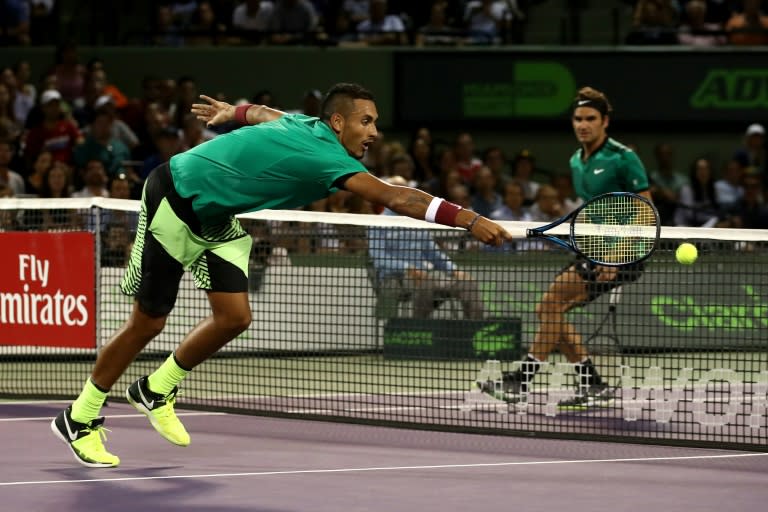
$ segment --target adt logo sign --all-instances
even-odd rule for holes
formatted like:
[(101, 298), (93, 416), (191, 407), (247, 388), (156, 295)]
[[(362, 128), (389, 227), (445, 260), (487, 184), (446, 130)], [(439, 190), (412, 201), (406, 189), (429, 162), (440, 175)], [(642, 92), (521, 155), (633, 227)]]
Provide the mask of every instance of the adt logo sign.
[(760, 68), (748, 69), (716, 69), (710, 70), (703, 82), (699, 86), (690, 99), (691, 106), (696, 109), (715, 109), (719, 110), (734, 109), (751, 109), (768, 107), (768, 70)]

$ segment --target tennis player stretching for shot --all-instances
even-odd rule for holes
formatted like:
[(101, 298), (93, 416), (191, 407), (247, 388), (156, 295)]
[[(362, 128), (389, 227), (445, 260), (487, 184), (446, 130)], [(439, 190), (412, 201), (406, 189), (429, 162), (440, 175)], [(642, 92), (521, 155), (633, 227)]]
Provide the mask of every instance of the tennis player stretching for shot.
[(51, 427), (56, 436), (68, 444), (78, 461), (90, 467), (111, 467), (119, 464), (119, 458), (106, 450), (102, 441), (104, 417), (98, 417), (107, 394), (137, 355), (163, 328), (176, 300), (180, 280), (185, 269), (192, 272), (197, 287), (206, 290), (212, 313), (198, 324), (155, 372), (134, 382), (126, 391), (127, 400), (148, 418), (156, 430), (171, 443), (182, 446), (190, 445), (190, 437), (173, 410), (178, 386), (188, 373), (251, 325), (251, 314), (248, 295), (247, 268), (251, 240), (233, 215), (263, 209), (288, 209), (304, 206), (342, 188), (406, 216), (468, 229), (477, 240), (497, 246), (512, 237), (496, 223), (441, 199), (412, 188), (390, 185), (367, 173), (360, 160), (377, 135), (377, 111), (372, 94), (357, 84), (336, 84), (324, 97), (321, 118), (287, 114), (261, 105), (234, 106), (202, 95), (206, 103), (192, 105), (192, 113), (211, 126), (234, 120), (246, 126), (195, 147), (153, 170), (146, 182), (142, 196), (139, 225), (129, 264), (121, 283), (122, 292), (135, 298), (132, 314), (99, 354), (91, 375), (78, 398), (52, 421)]
[[(579, 389), (576, 398), (559, 403), (563, 407), (584, 405), (591, 399), (611, 399), (612, 393), (595, 367), (576, 328), (566, 318), (567, 311), (588, 303), (617, 286), (637, 280), (643, 271), (642, 264), (620, 267), (599, 266), (578, 257), (558, 273), (536, 308), (539, 325), (529, 352), (517, 371), (503, 373), (502, 389), (506, 401), (517, 402), (528, 392), (529, 384), (553, 350), (558, 349), (576, 368)], [(581, 146), (569, 160), (575, 192), (584, 200), (609, 192), (633, 192), (650, 199), (648, 178), (643, 165), (636, 153), (607, 136), (607, 129), (612, 108), (604, 93), (589, 87), (584, 87), (578, 91), (572, 107), (572, 127)], [(478, 382), (484, 392), (491, 393), (495, 391), (493, 382)]]

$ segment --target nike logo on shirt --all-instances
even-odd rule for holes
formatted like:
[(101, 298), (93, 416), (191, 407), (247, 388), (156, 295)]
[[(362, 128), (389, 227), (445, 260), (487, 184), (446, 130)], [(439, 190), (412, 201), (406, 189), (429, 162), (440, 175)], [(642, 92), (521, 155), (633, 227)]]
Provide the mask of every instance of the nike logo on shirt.
[(605, 169), (603, 168), (599, 168), (601, 169), (595, 169), (594, 172), (595, 175), (601, 174)]

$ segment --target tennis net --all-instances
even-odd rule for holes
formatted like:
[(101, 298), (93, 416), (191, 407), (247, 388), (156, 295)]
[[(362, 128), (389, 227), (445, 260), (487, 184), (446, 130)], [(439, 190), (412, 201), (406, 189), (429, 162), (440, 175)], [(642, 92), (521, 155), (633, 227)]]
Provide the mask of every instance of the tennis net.
[[(539, 330), (554, 332), (538, 305), (557, 273), (573, 261), (572, 254), (541, 241), (518, 240), (501, 249), (481, 247), (464, 232), (393, 215), (362, 215), (299, 211), (266, 211), (241, 216), (241, 222), (254, 240), (249, 269), (253, 326), (189, 375), (178, 406), (293, 417), (376, 423), (433, 429), (761, 449), (768, 447), (768, 233), (760, 230), (663, 228), (661, 247), (642, 268), (624, 272), (625, 283), (565, 315), (582, 341), (609, 392), (580, 400), (585, 381), (567, 346), (549, 336), (553, 351), (524, 393), (485, 393), (480, 390), (505, 391), (502, 373), (525, 369), (522, 362)], [(129, 315), (133, 302), (117, 290), (137, 219), (138, 202), (106, 199), (2, 199), (0, 205), (0, 397), (74, 397), (80, 391), (98, 351)], [(210, 313), (206, 298), (186, 275), (166, 327), (116, 385), (119, 390), (155, 368), (195, 324)], [(683, 240), (696, 244), (700, 257), (694, 265), (679, 265), (673, 251)], [(502, 223), (516, 234), (539, 223)]]

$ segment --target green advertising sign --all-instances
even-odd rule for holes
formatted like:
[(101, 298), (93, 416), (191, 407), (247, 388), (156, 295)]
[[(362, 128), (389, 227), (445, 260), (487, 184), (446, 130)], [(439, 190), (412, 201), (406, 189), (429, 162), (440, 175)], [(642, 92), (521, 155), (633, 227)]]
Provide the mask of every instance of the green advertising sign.
[(700, 121), (728, 121), (744, 123), (746, 119), (768, 118), (768, 71), (756, 64), (768, 58), (768, 52), (734, 50), (693, 52), (645, 49), (630, 52), (594, 50), (552, 52), (533, 49), (517, 48), (513, 51), (404, 51), (395, 53), (395, 118), (402, 122), (453, 122), (515, 120), (544, 120), (561, 121), (568, 116), (570, 104), (578, 88), (589, 85), (607, 93), (615, 109), (615, 115), (623, 121), (694, 123)]

